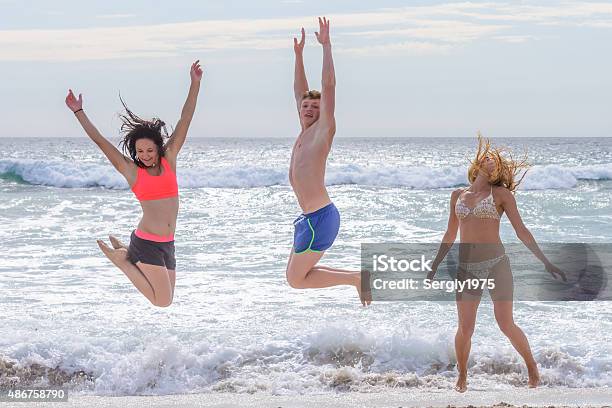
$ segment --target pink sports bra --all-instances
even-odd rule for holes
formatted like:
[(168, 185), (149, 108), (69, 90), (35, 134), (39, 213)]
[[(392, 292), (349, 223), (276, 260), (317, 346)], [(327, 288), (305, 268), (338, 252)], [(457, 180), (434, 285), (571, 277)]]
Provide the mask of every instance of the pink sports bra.
[(161, 176), (151, 176), (144, 168), (138, 167), (136, 181), (131, 189), (134, 193), (139, 201), (144, 201), (161, 199), (174, 197), (178, 197), (178, 187), (176, 175), (172, 170), (166, 159), (162, 156), (161, 163), (163, 170)]

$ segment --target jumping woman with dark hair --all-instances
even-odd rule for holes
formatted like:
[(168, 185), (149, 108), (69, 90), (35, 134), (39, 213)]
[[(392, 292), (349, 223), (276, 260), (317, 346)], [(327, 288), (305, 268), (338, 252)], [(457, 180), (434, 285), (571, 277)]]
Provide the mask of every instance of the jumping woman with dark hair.
[(123, 122), (121, 127), (124, 137), (120, 144), (125, 155), (100, 134), (84, 112), (82, 104), (82, 95), (77, 99), (70, 89), (66, 99), (66, 104), (73, 112), (87, 134), (98, 146), (116, 169), (124, 176), (140, 203), (144, 214), (136, 230), (132, 233), (129, 248), (114, 237), (109, 236), (112, 248), (99, 239), (97, 242), (100, 248), (113, 264), (123, 271), (138, 290), (155, 306), (166, 307), (172, 303), (176, 276), (174, 250), (174, 236), (179, 205), (176, 172), (177, 156), (185, 140), (189, 126), (194, 114), (202, 76), (202, 71), (198, 60), (192, 64), (190, 71), (191, 83), (187, 99), (182, 110), (181, 116), (172, 135), (168, 137), (164, 122), (156, 118), (149, 121), (140, 118), (129, 110), (122, 100), (126, 113), (120, 116)]

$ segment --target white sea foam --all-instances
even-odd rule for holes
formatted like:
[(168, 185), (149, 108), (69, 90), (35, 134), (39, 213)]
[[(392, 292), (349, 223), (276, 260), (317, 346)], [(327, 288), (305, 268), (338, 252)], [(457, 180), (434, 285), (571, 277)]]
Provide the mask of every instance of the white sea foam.
[[(390, 187), (402, 187), (414, 189), (428, 189), (449, 188), (466, 185), (466, 173), (464, 167), (442, 167), (438, 168), (420, 167), (380, 167), (353, 165), (330, 165), (327, 170), (326, 181), (327, 185), (356, 185)], [(50, 161), (3, 159), (0, 163), (0, 177), (17, 179), (29, 184), (66, 188), (100, 187), (112, 189), (127, 189), (128, 185), (121, 175), (109, 166), (81, 163)], [(247, 165), (213, 168), (183, 168), (178, 171), (179, 185), (184, 188), (249, 188), (279, 185), (288, 185), (287, 169)], [(521, 187), (526, 190), (561, 189), (570, 189), (575, 187), (580, 180), (612, 180), (612, 164), (599, 164), (597, 165), (569, 166), (549, 165), (535, 166), (529, 171)]]
[[(88, 339), (83, 337), (67, 336), (38, 342), (16, 343), (8, 350), (12, 356), (0, 358), (0, 389), (8, 384), (37, 385), (58, 381), (76, 391), (104, 395), (172, 394), (202, 391), (243, 392), (267, 392), (282, 394), (333, 391), (374, 391), (390, 387), (451, 388), (456, 374), (451, 333), (412, 333), (399, 329), (391, 333), (344, 324), (330, 324), (310, 333), (305, 333), (290, 340), (279, 338), (261, 346), (246, 344), (241, 349), (201, 342), (187, 343), (175, 337), (143, 339), (143, 343), (129, 337)], [(610, 347), (602, 342), (587, 342), (579, 349), (534, 343), (534, 354), (540, 366), (543, 385), (577, 387), (612, 387)], [(475, 357), (470, 369), (472, 385), (511, 387), (525, 385), (527, 379), (524, 365), (518, 356), (500, 337), (503, 347), (484, 341), (474, 341)], [(17, 364), (7, 369), (6, 361)]]

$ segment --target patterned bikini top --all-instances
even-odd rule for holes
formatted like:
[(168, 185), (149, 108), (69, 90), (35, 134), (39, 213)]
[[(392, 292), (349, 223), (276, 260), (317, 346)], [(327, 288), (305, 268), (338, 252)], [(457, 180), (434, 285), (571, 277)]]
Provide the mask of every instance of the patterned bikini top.
[(486, 198), (482, 200), (472, 209), (465, 205), (460, 195), (455, 205), (455, 213), (460, 220), (463, 220), (471, 214), (478, 218), (499, 220), (500, 216), (497, 210), (495, 202), (492, 193), (492, 186), (491, 189), (491, 193)]

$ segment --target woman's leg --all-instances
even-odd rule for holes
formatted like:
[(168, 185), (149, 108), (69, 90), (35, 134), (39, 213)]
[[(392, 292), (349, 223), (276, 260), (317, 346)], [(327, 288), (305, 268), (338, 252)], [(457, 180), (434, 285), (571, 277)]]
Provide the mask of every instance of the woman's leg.
[[(110, 234), (109, 239), (114, 249), (118, 249), (123, 248), (128, 251), (128, 247), (119, 240), (114, 236)], [(177, 271), (168, 269), (168, 273), (170, 281), (172, 292), (172, 299), (173, 297), (174, 292), (176, 277), (176, 272)]]
[(123, 248), (127, 250), (128, 250), (128, 246), (127, 246), (124, 244), (114, 236), (113, 235), (109, 235), (109, 239), (113, 248), (116, 249)]
[(176, 272), (177, 271), (168, 269), (169, 270), (167, 270), (170, 282), (171, 288), (171, 292), (172, 294), (171, 299), (173, 299), (175, 285), (176, 277)]
[(508, 338), (513, 346), (522, 357), (527, 365), (529, 380), (529, 387), (534, 388), (538, 386), (540, 379), (536, 361), (533, 357), (528, 340), (523, 331), (515, 323), (513, 319), (513, 302), (505, 300), (494, 301), (494, 311), (497, 322), (500, 329)]
[(467, 389), (467, 379), (468, 361), (471, 348), (471, 338), (474, 331), (477, 312), (480, 300), (480, 296), (475, 296), (468, 300), (457, 300), (456, 304), (458, 313), (458, 327), (455, 338), (455, 348), (457, 361), (458, 377), (455, 388), (457, 392), (465, 392)]
[(127, 249), (123, 248), (112, 249), (106, 245), (103, 241), (97, 240), (98, 245), (107, 258), (124, 273), (139, 291), (150, 301), (154, 303), (155, 296), (153, 288), (146, 277), (139, 268), (128, 260)]
[(529, 378), (529, 387), (536, 388), (540, 380), (537, 365), (533, 357), (529, 343), (523, 331), (515, 323), (513, 319), (513, 279), (509, 259), (505, 258), (494, 267), (491, 275), (495, 280), (495, 289), (490, 291), (493, 302), (495, 318), (501, 331), (507, 336), (513, 346), (524, 360), (527, 366)]
[[(141, 293), (154, 305), (159, 306), (166, 306), (171, 303), (173, 290), (166, 290), (163, 276), (165, 275), (168, 282), (168, 288), (170, 288), (170, 275), (166, 268), (154, 265), (143, 264), (139, 261), (137, 265), (132, 264), (128, 259), (127, 250), (124, 246), (119, 246), (115, 249), (108, 247), (102, 240), (97, 240), (98, 246), (111, 262), (121, 270)], [(156, 278), (151, 282), (151, 277)]]
[(173, 300), (173, 290), (169, 271), (163, 266), (145, 264), (141, 262), (137, 262), (136, 264), (146, 277), (150, 283), (154, 290), (155, 298), (154, 305), (160, 307), (169, 307)]
[[(124, 248), (122, 249), (128, 250), (128, 246), (124, 244), (114, 236), (110, 234), (109, 239), (114, 249), (119, 249)], [(170, 280), (172, 290), (172, 294), (174, 294), (175, 283), (176, 277), (176, 272), (177, 271), (168, 269), (168, 273)]]

